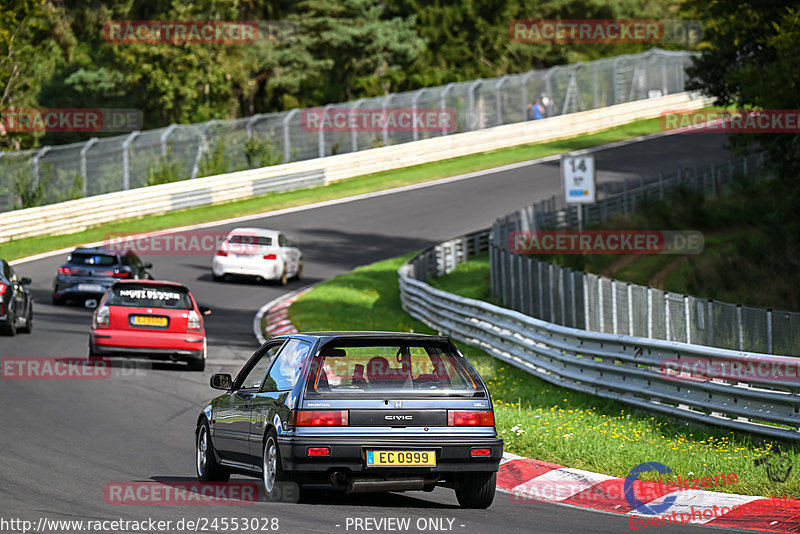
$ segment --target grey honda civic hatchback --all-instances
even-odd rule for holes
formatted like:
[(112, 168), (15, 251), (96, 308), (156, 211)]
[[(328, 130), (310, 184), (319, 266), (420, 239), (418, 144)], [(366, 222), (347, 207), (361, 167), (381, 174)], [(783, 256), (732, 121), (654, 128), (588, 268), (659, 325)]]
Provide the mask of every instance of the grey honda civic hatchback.
[(447, 337), (402, 333), (364, 332), (323, 332), (286, 335), (270, 339), (257, 350), (234, 379), (229, 374), (214, 374), (210, 386), (226, 392), (212, 400), (198, 416), (196, 431), (196, 470), (201, 481), (227, 481), (232, 473), (262, 477), (268, 501), (282, 499), (282, 488), (289, 484), (297, 491), (305, 484), (328, 484), (347, 493), (420, 490), (431, 491), (437, 486), (452, 487), (462, 508), (487, 508), (493, 501), (503, 442), (496, 433), (491, 396), (476, 370)]

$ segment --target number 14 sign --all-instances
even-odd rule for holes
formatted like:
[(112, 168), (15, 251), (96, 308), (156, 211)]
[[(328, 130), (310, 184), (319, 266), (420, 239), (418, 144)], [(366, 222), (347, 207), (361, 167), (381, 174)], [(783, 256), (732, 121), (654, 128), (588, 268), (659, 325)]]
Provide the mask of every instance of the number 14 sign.
[(566, 203), (592, 203), (596, 201), (595, 172), (595, 163), (593, 154), (585, 155), (563, 155), (561, 159), (561, 168), (563, 180), (563, 187)]

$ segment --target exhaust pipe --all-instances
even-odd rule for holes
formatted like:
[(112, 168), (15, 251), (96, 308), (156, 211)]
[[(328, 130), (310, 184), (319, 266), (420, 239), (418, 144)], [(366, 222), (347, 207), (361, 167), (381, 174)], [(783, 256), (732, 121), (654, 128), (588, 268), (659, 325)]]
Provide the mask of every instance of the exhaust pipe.
[(350, 493), (384, 492), (388, 491), (405, 491), (422, 490), (427, 486), (433, 485), (438, 481), (438, 477), (432, 479), (421, 477), (404, 477), (402, 478), (383, 479), (365, 478), (355, 478), (348, 480), (345, 492)]
[(171, 360), (174, 362), (180, 361), (180, 356), (174, 353), (169, 355), (170, 360)]

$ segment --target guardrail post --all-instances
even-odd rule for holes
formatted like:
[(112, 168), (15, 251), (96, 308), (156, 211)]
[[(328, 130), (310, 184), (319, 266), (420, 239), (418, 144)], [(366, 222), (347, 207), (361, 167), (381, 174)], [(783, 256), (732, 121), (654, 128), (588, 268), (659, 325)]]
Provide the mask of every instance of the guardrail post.
[(771, 309), (767, 309), (766, 311), (767, 327), (768, 353), (771, 354), (773, 353), (773, 313)]
[(689, 301), (689, 297), (684, 294), (684, 303), (685, 323), (685, 327), (686, 343), (692, 344), (691, 335), (691, 317)]
[(611, 297), (612, 319), (612, 334), (618, 334), (618, 318), (617, 299), (616, 282), (615, 278), (610, 280), (611, 288)]
[(82, 196), (86, 198), (88, 191), (88, 183), (87, 154), (91, 147), (98, 142), (98, 138), (93, 137), (83, 146), (80, 152), (80, 169), (79, 171), (83, 178), (82, 191)]
[(653, 288), (648, 286), (647, 291), (647, 338), (653, 338), (653, 297), (652, 299)]
[[(123, 142), (121, 147), (122, 151), (123, 177), (123, 190), (128, 190), (130, 185), (130, 161), (129, 146), (132, 141), (141, 133), (137, 130), (130, 133)], [(193, 174), (192, 178), (194, 178)]]

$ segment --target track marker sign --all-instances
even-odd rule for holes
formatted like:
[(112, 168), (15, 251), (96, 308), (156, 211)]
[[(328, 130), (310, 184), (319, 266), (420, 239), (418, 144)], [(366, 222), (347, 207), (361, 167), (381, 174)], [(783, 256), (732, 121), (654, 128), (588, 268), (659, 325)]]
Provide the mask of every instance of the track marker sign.
[(577, 203), (581, 204), (588, 203), (594, 203), (596, 199), (596, 183), (595, 162), (593, 154), (587, 154), (583, 155), (563, 155), (561, 159), (561, 168), (565, 198), (567, 204)]

